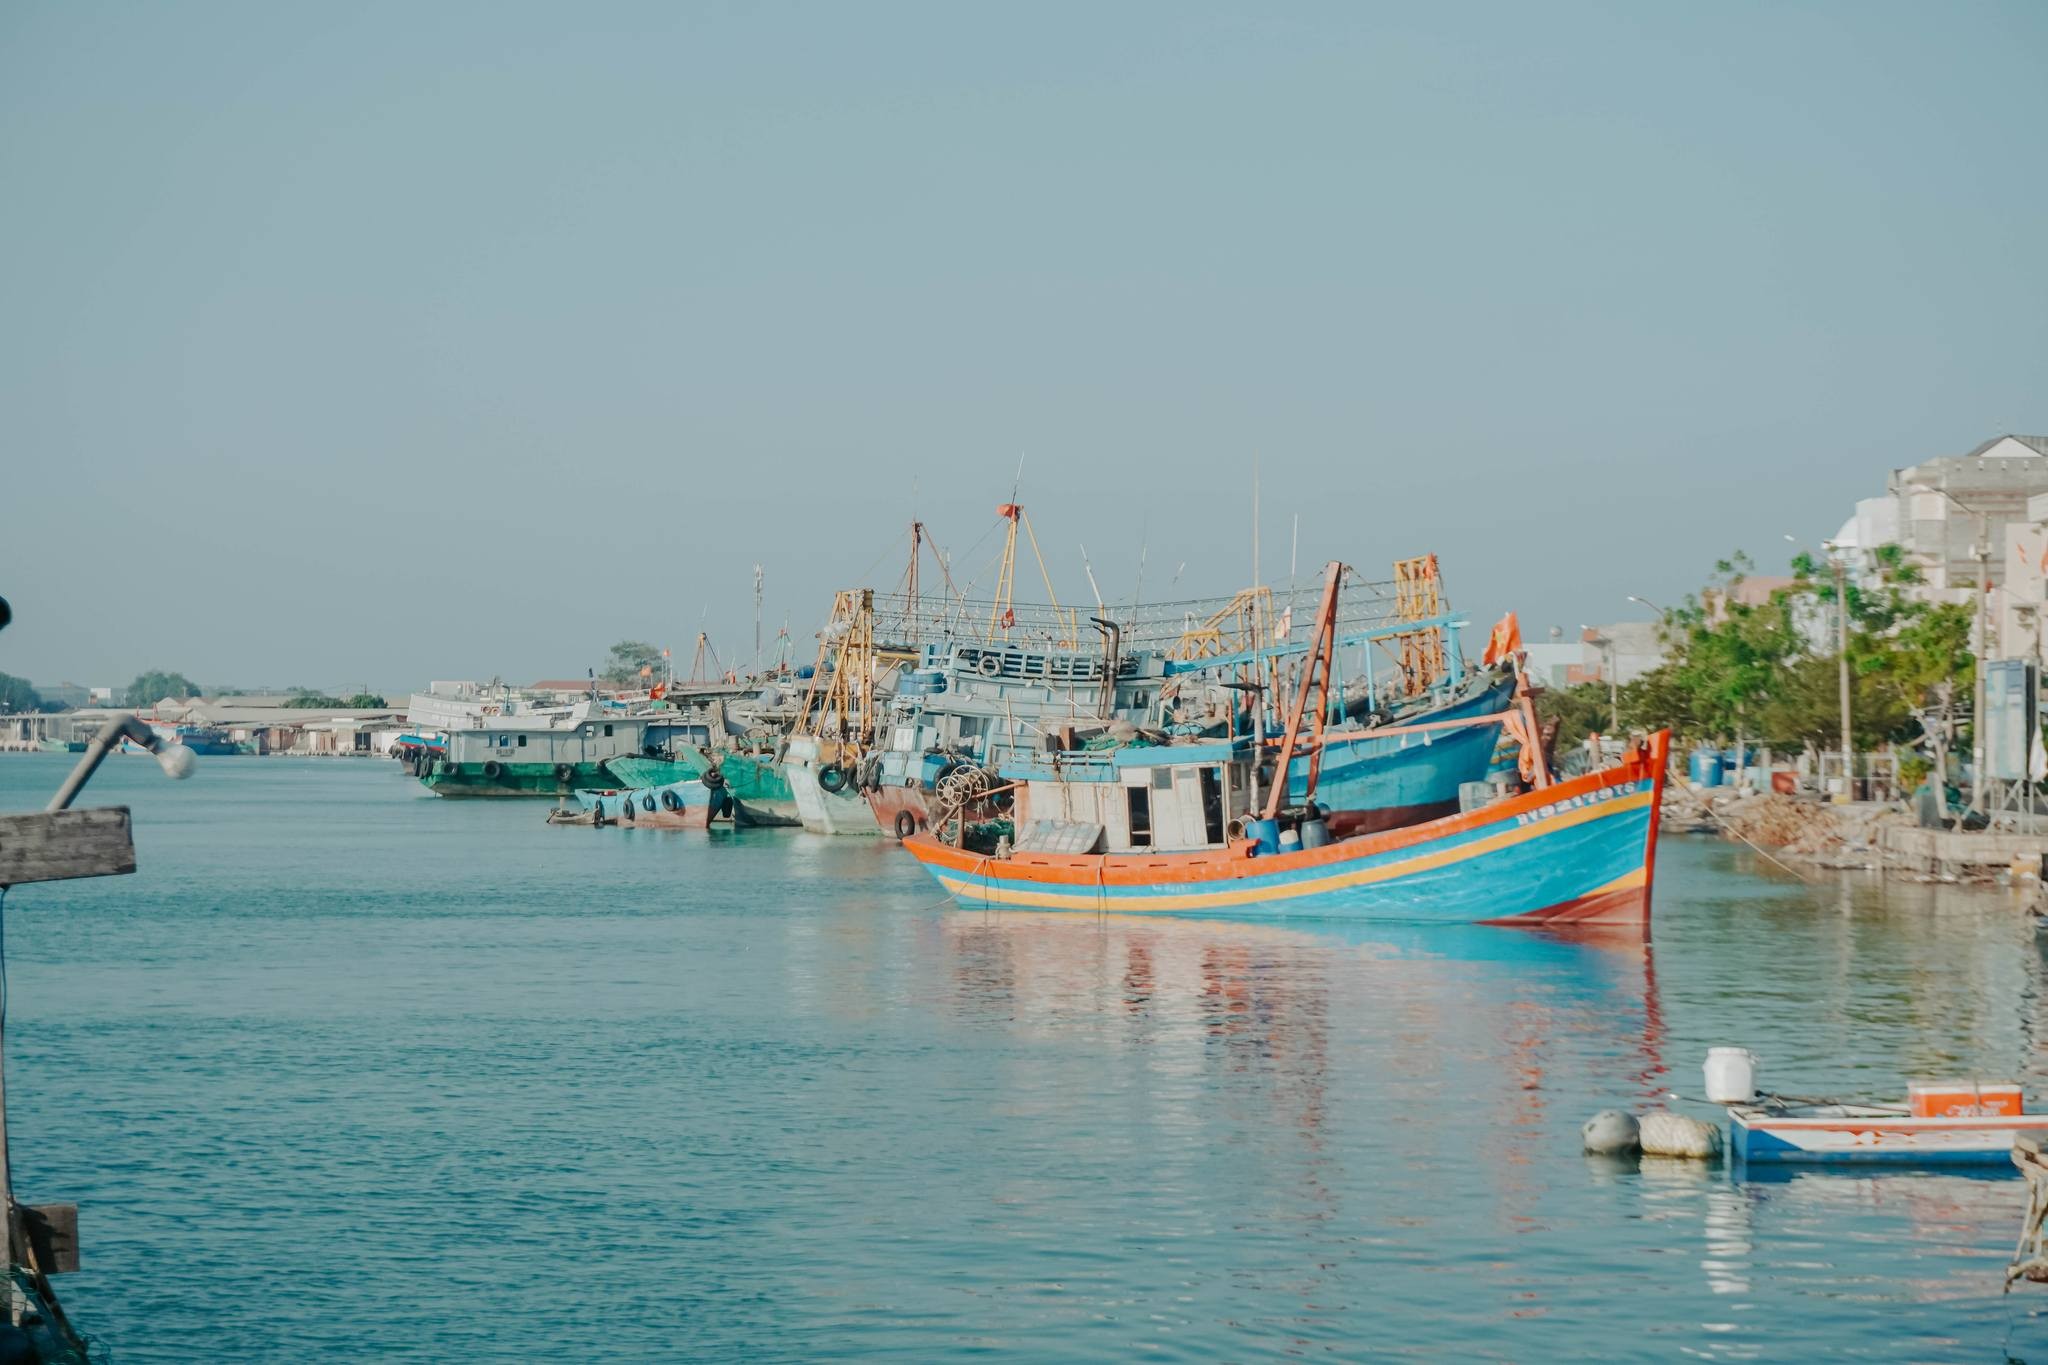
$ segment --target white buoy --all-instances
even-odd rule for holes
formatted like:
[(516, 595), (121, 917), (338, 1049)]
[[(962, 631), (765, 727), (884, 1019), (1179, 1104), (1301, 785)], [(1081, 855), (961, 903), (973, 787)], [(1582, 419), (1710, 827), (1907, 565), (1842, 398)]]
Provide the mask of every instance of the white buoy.
[(1639, 1124), (1632, 1114), (1620, 1110), (1610, 1109), (1598, 1112), (1583, 1125), (1582, 1132), (1585, 1152), (1601, 1155), (1610, 1155), (1634, 1151), (1639, 1143)]
[(1708, 1159), (1719, 1155), (1721, 1148), (1720, 1130), (1714, 1125), (1686, 1116), (1660, 1111), (1644, 1115), (1639, 1124), (1640, 1144), (1644, 1155)]
[(1747, 1104), (1755, 1098), (1758, 1058), (1747, 1049), (1736, 1047), (1711, 1047), (1703, 1067), (1706, 1095), (1711, 1102), (1723, 1104)]

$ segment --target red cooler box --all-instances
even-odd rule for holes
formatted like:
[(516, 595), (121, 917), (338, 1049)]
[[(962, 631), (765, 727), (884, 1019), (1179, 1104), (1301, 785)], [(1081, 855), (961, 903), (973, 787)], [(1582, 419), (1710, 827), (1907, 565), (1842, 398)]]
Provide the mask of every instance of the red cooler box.
[(2018, 1116), (2024, 1112), (2021, 1088), (2017, 1084), (1953, 1081), (1909, 1084), (1909, 1107), (1914, 1117)]

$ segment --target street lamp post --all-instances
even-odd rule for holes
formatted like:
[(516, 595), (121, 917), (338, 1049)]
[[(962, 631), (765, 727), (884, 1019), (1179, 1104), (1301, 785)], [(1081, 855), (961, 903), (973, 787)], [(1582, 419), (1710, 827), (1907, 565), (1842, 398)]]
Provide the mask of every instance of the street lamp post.
[[(1838, 663), (1838, 698), (1841, 750), (1843, 766), (1843, 789), (1837, 800), (1845, 803), (1853, 799), (1855, 756), (1852, 732), (1852, 697), (1849, 664), (1847, 654), (1848, 626), (1848, 606), (1846, 594), (1846, 557), (1837, 541), (1823, 541), (1822, 545), (1832, 571), (1835, 591), (1834, 615)], [(1788, 533), (1783, 537), (1787, 542), (1803, 547), (1802, 542)]]
[(1844, 787), (1840, 800), (1845, 803), (1853, 799), (1854, 771), (1855, 767), (1851, 720), (1851, 688), (1849, 663), (1847, 653), (1848, 631), (1848, 605), (1846, 595), (1846, 563), (1838, 545), (1827, 542), (1836, 591), (1839, 706), (1841, 729), (1841, 741), (1844, 758)]
[[(1611, 724), (1614, 732), (1620, 732), (1618, 700), (1618, 682), (1614, 646), (1614, 642), (1611, 637), (1596, 634), (1587, 637), (1587, 641), (1603, 651), (1604, 667), (1610, 687), (1610, 702)], [(1582, 626), (1582, 630), (1591, 628)]]
[[(1974, 625), (1973, 657), (1974, 688), (1972, 718), (1972, 758), (1975, 770), (1973, 778), (1971, 809), (1981, 812), (1987, 808), (1985, 770), (1987, 755), (1985, 743), (1986, 664), (1990, 648), (1989, 619), (1989, 586), (1990, 534), (1988, 513), (1969, 505), (1944, 488), (1924, 483), (1908, 483), (1903, 486), (1909, 491), (1938, 493), (1960, 509), (1977, 517), (1977, 535), (1972, 557), (1977, 558), (1979, 571), (1975, 588), (1977, 603)], [(1948, 560), (1948, 542), (1944, 531), (1943, 560)]]

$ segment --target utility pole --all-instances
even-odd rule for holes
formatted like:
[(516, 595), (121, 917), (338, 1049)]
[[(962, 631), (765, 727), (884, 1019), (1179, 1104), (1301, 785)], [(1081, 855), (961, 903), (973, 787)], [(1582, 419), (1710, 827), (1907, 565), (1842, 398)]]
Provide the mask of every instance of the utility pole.
[(1621, 732), (1618, 697), (1618, 665), (1614, 642), (1610, 636), (1608, 643), (1608, 651), (1607, 655), (1610, 690), (1611, 730), (1618, 736)]
[(1986, 665), (1990, 650), (1989, 627), (1989, 565), (1990, 553), (1988, 515), (1979, 510), (1978, 515), (1977, 558), (1980, 564), (1976, 587), (1979, 607), (1976, 616), (1976, 647), (1974, 652), (1973, 753), (1975, 771), (1972, 789), (1972, 808), (1981, 812), (1988, 812), (1986, 772), (1987, 752), (1985, 739)]
[(1853, 800), (1854, 758), (1851, 717), (1851, 682), (1847, 650), (1848, 636), (1848, 607), (1846, 595), (1846, 563), (1838, 545), (1830, 556), (1834, 575), (1836, 600), (1839, 699), (1842, 749), (1844, 767), (1843, 790), (1838, 800), (1845, 803)]
[(760, 668), (762, 641), (763, 566), (757, 563), (753, 567), (755, 668)]

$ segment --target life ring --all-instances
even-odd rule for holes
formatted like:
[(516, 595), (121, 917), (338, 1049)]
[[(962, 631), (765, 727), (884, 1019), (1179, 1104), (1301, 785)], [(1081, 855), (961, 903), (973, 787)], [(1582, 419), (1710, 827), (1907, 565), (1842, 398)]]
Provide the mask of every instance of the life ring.
[(566, 783), (570, 782), (574, 776), (574, 766), (568, 763), (557, 763), (553, 769), (554, 775), (559, 782)]
[(503, 775), (503, 766), (494, 760), (484, 762), (482, 769), (483, 775), (488, 780), (496, 780)]
[(917, 822), (911, 811), (904, 809), (898, 811), (894, 820), (894, 828), (896, 836), (901, 840), (906, 840), (916, 832)]
[(1000, 676), (1003, 670), (1003, 661), (1001, 656), (991, 653), (983, 653), (978, 660), (977, 667), (978, 672), (984, 677), (993, 678)]
[(714, 767), (706, 770), (700, 777), (700, 781), (705, 787), (715, 790), (725, 785), (725, 779), (721, 769)]
[(675, 791), (664, 789), (660, 796), (661, 805), (670, 812), (675, 812), (681, 810), (684, 804)]
[(825, 793), (837, 794), (845, 790), (848, 783), (848, 777), (843, 767), (835, 764), (823, 767), (818, 774), (818, 784)]
[(653, 812), (656, 808), (657, 804), (655, 796), (650, 793), (643, 795), (640, 800), (641, 808), (646, 811)]

